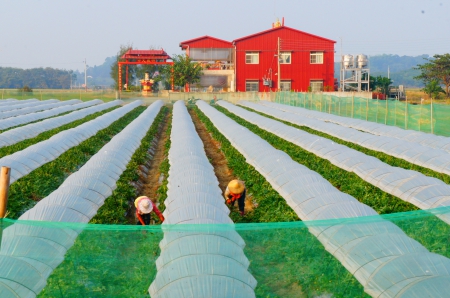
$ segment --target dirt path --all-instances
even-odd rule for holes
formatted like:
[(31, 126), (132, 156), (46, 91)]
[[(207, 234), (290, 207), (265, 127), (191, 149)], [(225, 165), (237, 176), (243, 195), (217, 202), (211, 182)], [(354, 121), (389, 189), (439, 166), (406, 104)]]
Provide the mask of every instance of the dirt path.
[[(205, 151), (207, 156), (214, 168), (214, 171), (218, 179), (220, 189), (224, 192), (229, 182), (234, 179), (239, 179), (234, 174), (233, 176), (233, 171), (228, 167), (228, 163), (224, 155), (221, 150), (221, 146), (220, 142), (216, 141), (207, 130), (204, 124), (200, 121), (195, 112), (191, 109), (188, 110), (194, 123), (196, 130), (202, 141), (204, 145)], [(247, 197), (245, 204), (245, 211), (248, 212), (253, 210), (253, 206), (251, 202), (251, 198)], [(237, 204), (234, 205), (237, 211)]]
[[(159, 168), (164, 159), (164, 146), (168, 137), (165, 133), (168, 127), (171, 116), (171, 111), (169, 111), (159, 125), (157, 134), (154, 138), (147, 153), (151, 156), (144, 165), (139, 165), (139, 174), (140, 178), (137, 184), (136, 188), (139, 196), (146, 196), (152, 199), (156, 204), (157, 190), (160, 185), (162, 180)], [(137, 219), (135, 214), (136, 210), (133, 202), (128, 213), (128, 216), (130, 223), (135, 223)]]

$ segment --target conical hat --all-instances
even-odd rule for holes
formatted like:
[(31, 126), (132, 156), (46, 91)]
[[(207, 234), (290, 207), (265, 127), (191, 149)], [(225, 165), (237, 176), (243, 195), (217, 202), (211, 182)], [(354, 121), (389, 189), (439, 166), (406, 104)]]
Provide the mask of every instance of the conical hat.
[(146, 214), (150, 213), (153, 209), (153, 207), (149, 198), (144, 198), (140, 200), (138, 204), (139, 208), (139, 210), (142, 214)]
[(235, 194), (239, 194), (243, 192), (245, 188), (245, 186), (243, 182), (239, 180), (233, 180), (229, 182), (228, 187), (229, 191)]

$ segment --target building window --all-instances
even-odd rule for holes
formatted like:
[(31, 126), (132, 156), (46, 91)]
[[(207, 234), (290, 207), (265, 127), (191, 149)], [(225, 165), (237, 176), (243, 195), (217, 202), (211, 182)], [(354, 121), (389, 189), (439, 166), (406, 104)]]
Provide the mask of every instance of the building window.
[(310, 83), (311, 91), (314, 92), (323, 91), (323, 81), (315, 80), (314, 80), (310, 81)]
[(259, 64), (259, 52), (247, 52), (246, 55), (246, 64)]
[(281, 52), (280, 55), (280, 64), (291, 64), (291, 52)]
[(259, 82), (255, 80), (256, 81), (252, 81), (248, 80), (247, 82), (246, 80), (246, 91), (254, 91), (258, 92), (259, 90)]
[(284, 80), (286, 81), (281, 81), (280, 84), (280, 90), (283, 91), (291, 91), (291, 81), (289, 80), (290, 81)]
[(311, 52), (310, 55), (310, 63), (313, 64), (323, 64), (323, 52)]

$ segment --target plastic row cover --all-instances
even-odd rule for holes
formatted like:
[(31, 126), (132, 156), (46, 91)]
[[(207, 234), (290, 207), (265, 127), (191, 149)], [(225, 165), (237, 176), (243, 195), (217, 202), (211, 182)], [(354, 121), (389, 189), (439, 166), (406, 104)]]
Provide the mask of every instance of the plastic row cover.
[(20, 102), (24, 102), (37, 101), (37, 99), (32, 99), (22, 100), (20, 101), (16, 99), (10, 98), (6, 99), (4, 99), (0, 100), (0, 106), (7, 105), (12, 105), (16, 104)]
[(166, 208), (164, 212), (165, 220), (163, 224), (164, 231), (164, 237), (160, 244), (161, 253), (156, 262), (158, 271), (155, 279), (149, 289), (150, 297), (255, 297), (254, 290), (257, 282), (248, 271), (249, 262), (243, 252), (244, 240), (233, 230), (202, 229), (201, 231), (171, 231), (167, 225), (188, 224), (233, 224), (232, 220), (228, 217), (229, 211), (224, 202), (214, 170), (209, 162), (204, 150), (202, 142), (197, 133), (183, 101), (179, 101), (174, 104), (171, 137), (171, 147), (168, 155), (170, 166), (168, 181), (168, 195), (165, 202)]
[[(298, 125), (306, 126), (319, 131), (372, 150), (382, 152), (420, 166), (428, 168), (440, 173), (444, 173), (450, 176), (450, 156), (447, 151), (440, 149), (435, 149), (416, 143), (410, 142), (396, 138), (384, 136), (380, 136), (367, 133), (351, 128), (345, 127), (337, 124), (325, 122), (320, 120), (298, 116), (303, 116), (304, 109), (266, 102), (260, 102), (264, 105), (287, 112), (284, 117), (289, 117), (290, 120), (286, 120)], [(291, 114), (297, 117), (289, 116)]]
[(353, 128), (362, 131), (381, 136), (386, 136), (401, 139), (410, 142), (416, 143), (433, 148), (440, 149), (450, 152), (450, 138), (413, 130), (406, 130), (398, 127), (356, 119), (350, 118), (314, 111), (308, 111), (311, 113), (305, 112), (308, 110), (302, 109), (302, 115), (313, 118), (338, 124), (347, 127)]
[[(4, 130), (9, 128), (43, 119), (67, 112), (76, 110), (84, 108), (102, 103), (104, 102), (98, 99), (88, 101), (75, 104), (64, 105), (45, 110), (46, 111), (37, 112), (19, 116), (9, 118), (5, 119), (0, 119), (0, 130)], [(60, 103), (65, 103), (64, 101)]]
[[(12, 145), (27, 139), (35, 137), (43, 132), (56, 128), (95, 113), (96, 113), (124, 103), (120, 100), (116, 100), (111, 102), (98, 105), (87, 108), (64, 115), (48, 119), (9, 130), (0, 134), (0, 148), (3, 147)], [(87, 103), (81, 103), (78, 105), (71, 106), (74, 108), (80, 108), (87, 105)], [(22, 116), (28, 118), (27, 122), (32, 119), (34, 114)], [(63, 108), (58, 108), (58, 111), (54, 111), (59, 114), (68, 107)], [(48, 117), (47, 111), (36, 113), (37, 114), (44, 113)], [(44, 115), (40, 114), (39, 117)]]
[[(343, 145), (337, 144), (330, 140), (322, 137), (310, 134), (306, 132), (248, 111), (222, 101), (218, 103), (237, 115), (258, 126), (289, 141), (314, 154), (328, 160), (333, 164), (347, 171), (353, 172), (362, 179), (386, 192), (398, 197), (403, 200), (413, 204), (422, 209), (431, 209), (450, 205), (450, 186), (439, 179), (428, 177), (418, 172), (388, 165), (376, 158), (372, 157)], [(240, 102), (240, 104), (274, 117), (288, 121), (294, 120), (297, 116), (261, 105), (247, 102)], [(450, 214), (439, 214), (440, 218), (450, 224)]]
[(20, 109), (37, 106), (42, 105), (50, 104), (51, 103), (55, 103), (60, 102), (56, 99), (49, 99), (51, 100), (39, 101), (32, 101), (22, 102), (17, 104), (11, 105), (4, 105), (0, 106), (0, 113), (3, 112), (19, 109)]
[(198, 100), (197, 105), (213, 123), (216, 127), (246, 159), (254, 168), (264, 176), (274, 189), (278, 191), (302, 220), (316, 220), (335, 219), (366, 216), (372, 216), (373, 220), (369, 222), (350, 224), (318, 225), (309, 227), (310, 232), (315, 235), (328, 251), (339, 260), (348, 271), (363, 285), (366, 292), (373, 297), (429, 297), (431, 291), (434, 297), (446, 297), (450, 288), (450, 260), (442, 256), (428, 252), (425, 248), (416, 241), (406, 236), (400, 228), (388, 221), (383, 220), (372, 208), (360, 203), (354, 198), (338, 190), (318, 174), (295, 162), (285, 153), (276, 149), (246, 128), (233, 121), (204, 102)]
[(29, 107), (26, 108), (3, 112), (0, 113), (0, 119), (3, 119), (17, 116), (22, 115), (24, 115), (36, 112), (55, 108), (68, 105), (73, 105), (79, 103), (83, 102), (82, 101), (77, 99), (73, 99), (71, 100), (63, 101), (59, 101), (55, 103), (48, 103), (40, 105)]
[[(127, 166), (132, 156), (150, 127), (163, 104), (162, 101), (157, 101), (118, 134), (86, 163), (80, 170), (69, 176), (59, 188), (41, 201), (19, 218), (21, 220), (30, 220), (87, 223), (96, 213), (98, 209), (111, 194), (116, 187), (116, 182)], [(43, 288), (49, 275), (63, 261), (65, 253), (73, 244), (81, 230), (42, 227), (17, 223), (4, 229), (0, 255), (0, 291), (2, 297), (35, 297)]]
[(57, 158), (69, 149), (78, 145), (82, 142), (95, 135), (99, 131), (107, 127), (119, 118), (123, 116), (143, 103), (140, 101), (135, 101), (122, 107), (75, 127), (61, 132), (46, 140), (30, 146), (23, 150), (4, 157), (0, 159), (0, 166), (7, 166), (11, 168), (10, 179), (10, 183), (13, 183), (22, 177), (45, 164)]

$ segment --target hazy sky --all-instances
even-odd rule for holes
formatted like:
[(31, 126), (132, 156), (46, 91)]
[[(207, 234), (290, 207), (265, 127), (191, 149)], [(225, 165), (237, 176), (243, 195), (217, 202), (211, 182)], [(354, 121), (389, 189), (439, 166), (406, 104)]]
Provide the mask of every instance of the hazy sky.
[(74, 1), (60, 0), (0, 0), (0, 66), (27, 68), (50, 66), (65, 69), (82, 69), (84, 57), (89, 65), (103, 64), (105, 58), (116, 54), (121, 44), (132, 44), (134, 48), (162, 47), (170, 54), (181, 53), (178, 42), (205, 35), (209, 35), (230, 41), (250, 34), (269, 29), (277, 17), (285, 17), (285, 25), (297, 29), (335, 40), (336, 60), (338, 60), (341, 49), (340, 37), (344, 53), (354, 54), (363, 53), (370, 55), (383, 54), (415, 55), (443, 53), (450, 52), (450, 0), (252, 0), (168, 0), (164, 1), (146, 0), (78, 0)]

